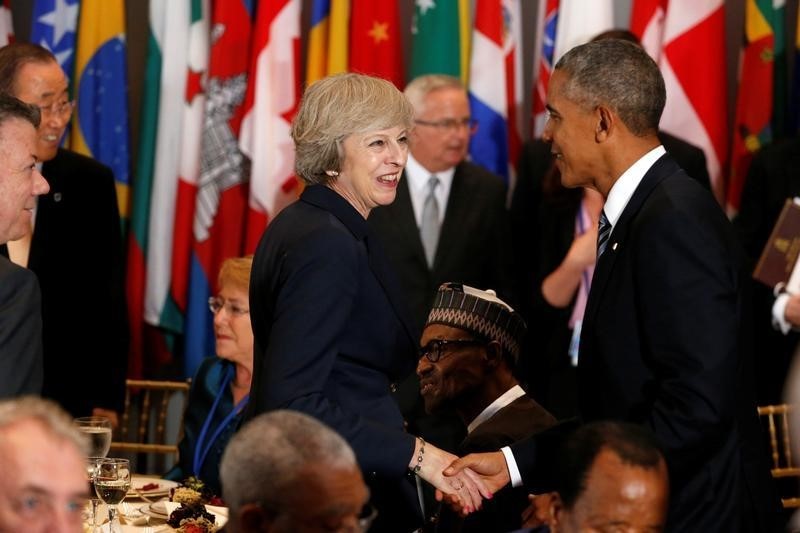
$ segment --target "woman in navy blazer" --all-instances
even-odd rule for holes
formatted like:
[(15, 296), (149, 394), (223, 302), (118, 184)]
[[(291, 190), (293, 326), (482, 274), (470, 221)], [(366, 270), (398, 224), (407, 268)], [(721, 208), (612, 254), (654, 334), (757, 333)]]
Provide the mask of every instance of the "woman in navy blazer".
[(296, 149), (295, 169), (306, 186), (299, 200), (282, 211), (269, 225), (256, 251), (250, 289), (251, 316), (255, 338), (254, 372), (248, 416), (275, 409), (294, 409), (316, 417), (340, 433), (353, 448), (379, 514), (373, 531), (410, 531), (420, 526), (422, 518), (411, 471), (445, 492), (458, 495), (466, 508), (479, 503), (478, 489), (471, 472), (450, 483), (440, 473), (454, 456), (404, 432), (402, 415), (390, 394), (394, 383), (414, 370), (419, 334), (413, 328), (392, 270), (366, 221), (372, 208), (394, 202), (397, 185), (407, 158), (407, 133), (412, 124), (412, 109), (402, 94), (388, 81), (356, 74), (344, 74), (322, 79), (307, 89), (291, 130)]

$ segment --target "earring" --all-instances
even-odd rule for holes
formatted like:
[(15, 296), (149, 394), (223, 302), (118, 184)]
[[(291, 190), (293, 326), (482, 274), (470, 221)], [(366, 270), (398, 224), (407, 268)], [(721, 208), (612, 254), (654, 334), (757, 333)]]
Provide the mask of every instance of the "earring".
[(325, 171), (325, 174), (330, 177), (336, 177), (340, 174), (336, 171), (332, 170), (329, 170)]

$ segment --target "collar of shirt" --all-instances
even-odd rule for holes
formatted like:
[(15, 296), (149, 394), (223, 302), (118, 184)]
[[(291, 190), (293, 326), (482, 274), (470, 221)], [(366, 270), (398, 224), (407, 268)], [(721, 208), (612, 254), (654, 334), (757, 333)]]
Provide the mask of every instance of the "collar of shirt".
[(661, 144), (644, 155), (625, 171), (617, 180), (613, 185), (608, 194), (603, 210), (609, 222), (613, 228), (637, 187), (649, 169), (660, 157), (666, 153), (665, 149)]
[(428, 181), (431, 176), (435, 174), (440, 180), (440, 184), (436, 189), (435, 194), (439, 208), (439, 223), (443, 221), (449, 195), (455, 171), (455, 167), (440, 172), (432, 173), (426, 169), (409, 154), (405, 170), (405, 175), (408, 182), (408, 186), (417, 226), (421, 226), (421, 222), (423, 206), (428, 193)]
[(515, 385), (500, 396), (488, 406), (469, 424), (467, 429), (468, 433), (472, 433), (479, 425), (486, 421), (499, 411), (520, 397), (525, 395), (525, 392), (520, 385)]

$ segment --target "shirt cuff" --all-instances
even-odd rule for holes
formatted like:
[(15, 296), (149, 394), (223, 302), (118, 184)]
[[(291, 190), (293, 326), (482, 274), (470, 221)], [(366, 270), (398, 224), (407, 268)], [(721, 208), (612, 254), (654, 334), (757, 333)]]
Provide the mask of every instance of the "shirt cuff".
[(773, 326), (781, 331), (785, 336), (792, 329), (792, 325), (785, 320), (785, 311), (790, 295), (787, 293), (782, 293), (777, 296), (772, 308), (772, 318)]
[(504, 456), (511, 480), (512, 487), (520, 487), (523, 483), (522, 478), (510, 447), (507, 446), (500, 449)]

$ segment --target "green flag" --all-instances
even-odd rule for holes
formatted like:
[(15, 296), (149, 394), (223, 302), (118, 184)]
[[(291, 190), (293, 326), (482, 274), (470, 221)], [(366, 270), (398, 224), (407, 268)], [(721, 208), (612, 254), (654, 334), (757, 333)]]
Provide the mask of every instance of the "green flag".
[(421, 75), (435, 73), (447, 74), (458, 77), (462, 77), (461, 60), (461, 45), (459, 8), (460, 0), (416, 0), (415, 9), (412, 25), (412, 58), (408, 76), (409, 80)]

